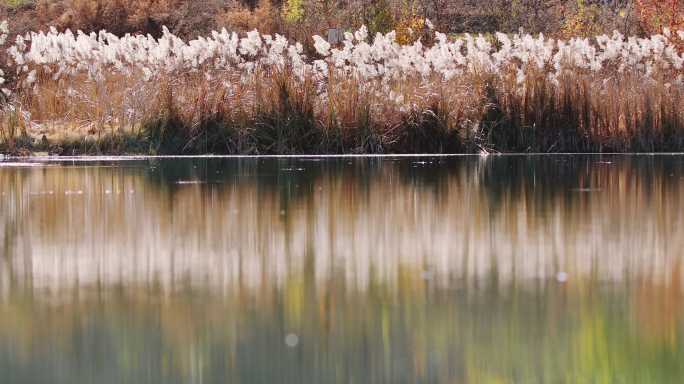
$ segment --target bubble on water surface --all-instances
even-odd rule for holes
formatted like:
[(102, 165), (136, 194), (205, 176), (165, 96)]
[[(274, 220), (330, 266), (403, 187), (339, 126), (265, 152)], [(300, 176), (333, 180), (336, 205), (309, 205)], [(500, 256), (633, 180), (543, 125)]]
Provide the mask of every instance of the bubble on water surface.
[(560, 272), (556, 275), (556, 279), (559, 283), (563, 283), (567, 282), (568, 278), (568, 274), (565, 272)]
[(285, 339), (285, 343), (288, 347), (293, 348), (297, 346), (299, 342), (299, 336), (293, 333), (289, 333), (291, 334), (286, 335)]

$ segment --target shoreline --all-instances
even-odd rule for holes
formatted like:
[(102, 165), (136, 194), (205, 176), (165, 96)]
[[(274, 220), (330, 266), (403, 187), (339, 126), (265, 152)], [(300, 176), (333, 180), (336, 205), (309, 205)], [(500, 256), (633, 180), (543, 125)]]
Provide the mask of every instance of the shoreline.
[(302, 159), (316, 159), (320, 160), (339, 159), (409, 159), (432, 158), (440, 159), (453, 158), (462, 158), (541, 157), (556, 157), (569, 156), (592, 157), (651, 157), (684, 156), (684, 152), (570, 152), (548, 153), (488, 153), (484, 154), (468, 153), (424, 153), (402, 154), (326, 154), (260, 155), (232, 155), (210, 154), (186, 155), (82, 155), (69, 156), (52, 155), (37, 152), (27, 156), (21, 156), (0, 154), (0, 166), (9, 161), (26, 161), (30, 163), (44, 163), (65, 161), (82, 162), (114, 161), (118, 162), (157, 159), (167, 160), (202, 159), (285, 159), (293, 160)]

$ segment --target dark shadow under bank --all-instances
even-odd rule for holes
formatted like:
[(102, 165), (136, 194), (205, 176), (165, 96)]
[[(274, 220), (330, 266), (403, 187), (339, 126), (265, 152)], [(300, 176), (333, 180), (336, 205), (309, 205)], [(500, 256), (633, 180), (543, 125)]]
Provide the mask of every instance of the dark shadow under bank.
[(331, 155), (344, 154), (465, 154), (494, 153), (627, 153), (684, 152), (684, 130), (673, 127), (658, 131), (645, 127), (638, 132), (597, 135), (577, 127), (574, 122), (551, 119), (545, 128), (522, 125), (499, 114), (493, 113), (474, 130), (449, 127), (438, 114), (429, 110), (410, 114), (405, 118), (404, 123), (390, 129), (361, 124), (353, 128), (324, 128), (309, 117), (299, 116), (280, 118), (266, 116), (253, 121), (247, 126), (217, 118), (200, 122), (196, 127), (189, 127), (177, 119), (161, 118), (150, 122), (134, 133), (111, 133), (80, 138), (52, 139), (22, 136), (9, 140), (0, 138), (0, 153), (17, 156), (29, 156), (37, 153), (64, 156), (89, 155)]
[(493, 153), (530, 154), (547, 153), (552, 154), (583, 153), (587, 154), (598, 153), (677, 153), (684, 152), (684, 146), (677, 144), (664, 142), (646, 146), (634, 144), (615, 146), (585, 142), (575, 147), (565, 146), (561, 149), (554, 145), (542, 147), (535, 145), (524, 147), (505, 147), (460, 141), (457, 137), (450, 139), (438, 138), (432, 143), (417, 142), (412, 145), (399, 145), (393, 142), (384, 143), (380, 140), (372, 144), (345, 148), (327, 145), (306, 147), (283, 145), (277, 147), (243, 142), (250, 139), (223, 136), (211, 143), (206, 140), (196, 144), (184, 143), (182, 137), (172, 137), (162, 141), (140, 134), (109, 135), (98, 138), (73, 139), (54, 141), (41, 141), (29, 138), (20, 138), (12, 142), (0, 142), (0, 154), (23, 157), (39, 155), (64, 156), (141, 155), (325, 155), (428, 154), (472, 154)]
[[(199, 108), (191, 114), (183, 113), (170, 92), (163, 98), (159, 114), (144, 121), (133, 129), (118, 129), (110, 127), (93, 127), (91, 135), (65, 139), (42, 137), (17, 136), (7, 132), (26, 132), (17, 124), (0, 131), (0, 153), (27, 155), (38, 152), (60, 155), (198, 155), (205, 154), (228, 155), (378, 154), (527, 153), (597, 153), (684, 152), (684, 120), (679, 107), (680, 94), (663, 94), (661, 89), (618, 90), (619, 101), (606, 100), (585, 81), (578, 92), (570, 82), (562, 90), (551, 92), (544, 77), (529, 85), (529, 92), (521, 97), (512, 91), (485, 84), (483, 104), (470, 107), (480, 110), (468, 118), (443, 99), (411, 110), (393, 113), (392, 118), (372, 111), (371, 104), (359, 102), (345, 118), (339, 118), (334, 107), (325, 114), (316, 113), (312, 85), (295, 83), (291, 77), (281, 76), (269, 90), (272, 97), (250, 113), (233, 110), (228, 104), (219, 102), (213, 107)], [(64, 127), (64, 134), (69, 134), (69, 127)]]

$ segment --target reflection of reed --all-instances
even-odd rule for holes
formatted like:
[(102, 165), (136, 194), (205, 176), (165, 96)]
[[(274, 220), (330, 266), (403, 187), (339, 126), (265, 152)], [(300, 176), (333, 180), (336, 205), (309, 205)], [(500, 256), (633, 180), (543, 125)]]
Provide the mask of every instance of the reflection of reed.
[(610, 165), (595, 160), (505, 158), (455, 160), (439, 166), (412, 161), (341, 164), (301, 163), (316, 176), (292, 176), (294, 168), (274, 162), (265, 166), (246, 163), (208, 184), (175, 184), (180, 179), (211, 180), (216, 165), (201, 163), (193, 175), (176, 170), (169, 177), (141, 167), (56, 167), (0, 170), (3, 262), (11, 265), (0, 274), (6, 291), (8, 279), (23, 280), (35, 289), (73, 286), (154, 283), (171, 290), (181, 285), (220, 287), (281, 285), (289, 275), (312, 274), (321, 285), (341, 270), (349, 287), (366, 288), (372, 279), (395, 285), (403, 269), (445, 285), (454, 279), (472, 285), (494, 273), (499, 283), (519, 282), (524, 284), (553, 277), (562, 270), (573, 279), (588, 277), (599, 280), (621, 281), (643, 275), (655, 280), (667, 279), (684, 246), (682, 171), (679, 160), (615, 158)]
[[(682, 165), (665, 158), (646, 160), (613, 159), (613, 164), (600, 164), (593, 160), (497, 158), (452, 160), (440, 166), (403, 162), (297, 163), (308, 170), (294, 174), (292, 164), (277, 162), (148, 164), (153, 167), (0, 169), (0, 243), (3, 247), (0, 274), (0, 371), (8, 373), (9, 382), (40, 381), (39, 372), (57, 372), (43, 381), (70, 383), (87, 376), (89, 382), (188, 382), (330, 382), (333, 376), (340, 382), (630, 382), (676, 382), (682, 375), (681, 291), (682, 253)], [(293, 350), (282, 341), (288, 332), (297, 333), (302, 343)], [(538, 280), (553, 278), (561, 270), (569, 273), (569, 284)], [(45, 305), (44, 299), (57, 297), (56, 305)]]

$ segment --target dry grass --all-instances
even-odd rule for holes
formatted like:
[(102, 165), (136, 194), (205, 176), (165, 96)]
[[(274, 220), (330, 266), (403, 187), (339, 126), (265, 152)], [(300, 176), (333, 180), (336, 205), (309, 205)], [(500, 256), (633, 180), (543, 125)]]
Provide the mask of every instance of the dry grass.
[(18, 104), (22, 110), (5, 114), (2, 132), (3, 151), (18, 151), (21, 147), (60, 153), (95, 152), (102, 153), (138, 152), (149, 153), (232, 153), (255, 154), (456, 152), (500, 151), (533, 152), (676, 151), (684, 149), (684, 118), (680, 90), (667, 86), (665, 77), (646, 84), (626, 74), (605, 81), (601, 89), (591, 73), (577, 73), (560, 78), (557, 86), (542, 74), (528, 73), (522, 92), (513, 72), (508, 76), (468, 74), (446, 81), (437, 78), (430, 80), (406, 79), (391, 85), (406, 98), (401, 105), (392, 102), (378, 92), (382, 86), (371, 81), (362, 82), (353, 78), (330, 78), (323, 94), (319, 83), (310, 78), (301, 81), (286, 70), (264, 71), (242, 81), (239, 73), (192, 73), (177, 77), (166, 77), (156, 82), (146, 82), (140, 77), (109, 74), (101, 81), (91, 81), (84, 76), (53, 80), (49, 74), (41, 75), (31, 92), (22, 93)]
[(559, 79), (559, 86), (550, 83), (545, 76), (527, 76), (524, 93), (520, 94), (512, 83), (502, 82), (492, 90), (492, 106), (489, 113), (496, 112), (495, 127), (488, 141), (495, 147), (516, 151), (618, 151), (680, 151), (684, 149), (684, 139), (681, 90), (669, 86), (667, 78), (662, 75), (650, 83), (628, 73), (618, 74), (604, 80), (602, 87), (597, 87), (597, 81), (588, 74), (574, 73)]

